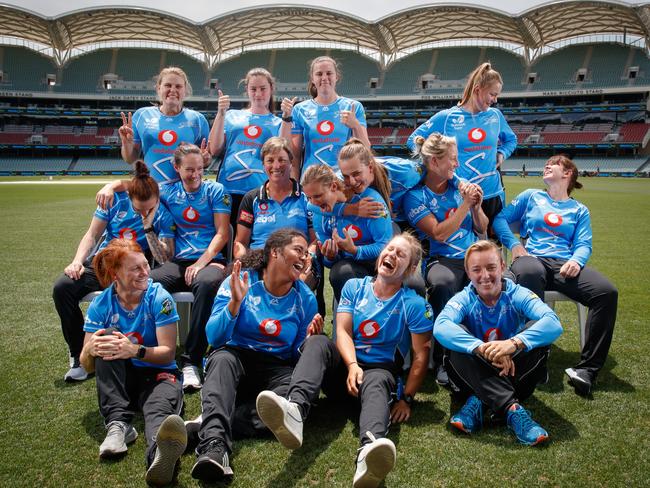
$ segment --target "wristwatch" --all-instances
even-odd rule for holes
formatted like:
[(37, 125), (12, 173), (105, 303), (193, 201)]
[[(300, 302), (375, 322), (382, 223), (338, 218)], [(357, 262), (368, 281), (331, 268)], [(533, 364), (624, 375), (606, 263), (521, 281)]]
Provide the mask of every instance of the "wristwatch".
[(139, 347), (137, 351), (137, 355), (136, 355), (138, 359), (144, 359), (147, 349), (144, 345), (139, 345)]
[(404, 394), (401, 399), (406, 402), (409, 407), (412, 407), (414, 402), (414, 398), (412, 395)]
[(154, 228), (152, 227), (147, 227), (143, 229), (144, 231), (144, 233), (149, 233), (154, 232)]

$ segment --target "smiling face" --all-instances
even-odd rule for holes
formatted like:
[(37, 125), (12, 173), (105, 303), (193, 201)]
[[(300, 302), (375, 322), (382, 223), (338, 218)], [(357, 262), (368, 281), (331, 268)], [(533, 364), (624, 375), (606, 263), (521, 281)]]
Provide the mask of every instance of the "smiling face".
[(287, 183), (290, 179), (291, 162), (288, 153), (282, 149), (281, 150), (265, 154), (263, 161), (264, 170), (269, 180), (275, 183)]
[(144, 254), (137, 252), (129, 252), (122, 260), (120, 267), (116, 270), (114, 278), (117, 292), (134, 293), (140, 291), (145, 291), (147, 288), (150, 269), (148, 262)]
[(498, 96), (500, 95), (502, 88), (502, 84), (498, 82), (494, 82), (487, 85), (482, 88), (478, 87), (475, 88), (473, 94), (473, 99), (476, 109), (481, 112), (487, 110), (491, 106), (497, 103)]
[(387, 281), (402, 281), (412, 270), (411, 268), (412, 250), (408, 241), (401, 236), (397, 236), (390, 241), (380, 254), (377, 260), (377, 274)]
[(154, 211), (158, 203), (158, 197), (154, 196), (147, 200), (141, 200), (134, 198), (131, 199), (131, 203), (134, 211), (143, 217), (147, 217), (152, 211)]
[(273, 94), (271, 85), (266, 77), (261, 75), (249, 76), (246, 87), (247, 94), (252, 108), (255, 112), (262, 111), (267, 111), (268, 109), (270, 100)]
[(492, 248), (484, 251), (475, 251), (471, 253), (466, 262), (466, 272), (474, 287), (481, 298), (487, 303), (495, 301), (500, 296), (502, 285), (502, 277), (505, 269), (505, 265), (498, 250)]
[(167, 111), (164, 109), (169, 109), (173, 111), (179, 111), (182, 106), (186, 93), (186, 87), (185, 80), (180, 75), (169, 73), (163, 76), (157, 87), (158, 98), (162, 104), (163, 111)]
[(547, 161), (544, 167), (543, 174), (543, 179), (544, 183), (548, 185), (552, 183), (556, 183), (564, 180), (568, 181), (571, 175), (570, 171), (565, 169), (563, 165), (557, 160), (550, 159), (552, 160)]
[(321, 208), (323, 212), (328, 213), (332, 212), (334, 206), (337, 202), (336, 187), (335, 183), (328, 185), (318, 182), (311, 182), (303, 185), (303, 191), (307, 197), (310, 203)]
[(311, 81), (316, 88), (318, 95), (328, 95), (335, 92), (336, 83), (338, 79), (336, 72), (336, 68), (331, 61), (321, 61), (314, 64), (311, 73)]
[(198, 190), (202, 182), (204, 168), (203, 163), (203, 159), (200, 154), (190, 153), (183, 156), (180, 164), (175, 164), (174, 166), (183, 184), (184, 189), (188, 192), (193, 192)]
[(292, 238), (291, 243), (277, 250), (272, 254), (273, 258), (276, 262), (276, 266), (282, 267), (280, 276), (285, 276), (294, 282), (300, 279), (300, 275), (307, 266), (307, 261), (310, 257), (308, 249), (308, 242), (302, 237), (296, 236)]
[(453, 178), (455, 170), (459, 165), (458, 158), (458, 152), (456, 144), (450, 144), (445, 155), (445, 156), (439, 158), (435, 156), (432, 156), (426, 170), (431, 171), (443, 179), (448, 180)]
[(371, 166), (363, 164), (359, 157), (351, 157), (353, 158), (339, 160), (339, 168), (344, 178), (345, 185), (353, 191), (354, 193), (359, 194), (366, 190), (374, 181), (374, 174)]

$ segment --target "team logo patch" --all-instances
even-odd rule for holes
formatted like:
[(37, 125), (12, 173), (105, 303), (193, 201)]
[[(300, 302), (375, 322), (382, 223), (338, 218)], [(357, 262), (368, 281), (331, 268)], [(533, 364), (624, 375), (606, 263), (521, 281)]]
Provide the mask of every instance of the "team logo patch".
[(428, 304), (427, 304), (424, 315), (426, 319), (430, 319), (429, 320), (433, 319), (433, 311), (430, 305)]
[(276, 337), (280, 334), (282, 329), (280, 321), (276, 319), (266, 319), (261, 322), (259, 327), (260, 331), (263, 335), (272, 337)]
[(229, 194), (224, 194), (222, 201), (223, 201), (224, 205), (229, 206), (227, 207), (231, 206), (231, 199)]
[(253, 214), (250, 213), (243, 210), (241, 210), (239, 216), (239, 220), (251, 224), (253, 223), (254, 218)]
[(551, 212), (548, 213), (544, 215), (544, 220), (546, 224), (552, 227), (556, 227), (562, 224), (563, 220), (561, 215)]
[(197, 222), (200, 217), (200, 216), (199, 212), (192, 207), (191, 206), (186, 208), (183, 212), (183, 217), (186, 221), (191, 222)]
[(469, 140), (474, 143), (478, 143), (483, 142), (486, 136), (486, 135), (485, 131), (479, 128), (474, 128), (469, 131), (468, 136)]
[(485, 333), (483, 338), (484, 342), (488, 342), (497, 340), (501, 340), (501, 331), (497, 328), (489, 328)]
[(131, 240), (133, 240), (137, 239), (137, 234), (135, 230), (131, 228), (127, 227), (120, 229), (119, 234), (120, 238)]
[(165, 130), (158, 133), (158, 139), (161, 144), (165, 146), (170, 146), (175, 144), (178, 140), (178, 136), (176, 132), (172, 130)]
[(377, 336), (380, 328), (378, 322), (371, 320), (366, 320), (360, 323), (359, 328), (360, 333), (364, 338), (368, 339), (373, 338)]
[(318, 133), (325, 136), (331, 134), (334, 130), (335, 127), (333, 122), (332, 122), (328, 120), (324, 120), (319, 123), (318, 123), (316, 128), (317, 128)]
[(258, 126), (254, 125), (250, 125), (244, 128), (244, 133), (246, 137), (250, 139), (254, 139), (258, 138), (261, 134), (262, 133), (262, 129)]
[(162, 303), (161, 313), (165, 315), (170, 315), (173, 309), (173, 306), (171, 301), (168, 297)]
[(457, 208), (450, 208), (445, 214), (445, 220), (449, 219), (452, 215), (456, 212)]
[(167, 380), (173, 382), (171, 383), (175, 383), (177, 379), (175, 375), (171, 373), (163, 372), (157, 374), (156, 379), (157, 382)]
[(268, 209), (268, 203), (264, 202), (259, 204), (259, 208), (262, 212), (266, 212)]
[(344, 228), (347, 232), (347, 233), (355, 243), (360, 240), (363, 236), (362, 232), (360, 228), (354, 225), (350, 224)]

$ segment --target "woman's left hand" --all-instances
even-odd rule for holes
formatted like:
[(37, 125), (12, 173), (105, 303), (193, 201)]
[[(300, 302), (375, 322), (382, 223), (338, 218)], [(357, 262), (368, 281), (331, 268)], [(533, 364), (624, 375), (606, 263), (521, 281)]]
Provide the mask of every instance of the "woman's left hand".
[(515, 353), (517, 349), (514, 343), (509, 340), (495, 340), (497, 341), (492, 341), (482, 344), (478, 349), (479, 353), (487, 360), (492, 363), (506, 356), (510, 356)]
[(562, 266), (559, 271), (560, 275), (566, 278), (574, 278), (579, 274), (581, 269), (579, 264), (572, 260), (568, 260)]
[(339, 235), (337, 229), (335, 228), (332, 233), (332, 238), (338, 247), (338, 248), (343, 250), (353, 255), (355, 255), (357, 251), (357, 248), (348, 230), (344, 228), (343, 231), (345, 237), (343, 238)]
[(496, 161), (496, 168), (499, 169), (500, 169), (503, 163), (504, 159), (505, 159), (503, 154), (499, 152), (497, 152)]
[(95, 338), (95, 346), (97, 353), (96, 355), (107, 361), (121, 359), (129, 359), (135, 357), (137, 351), (138, 345), (131, 342), (131, 340), (119, 331), (115, 331), (109, 335), (103, 335)]
[(155, 215), (159, 206), (159, 202), (158, 202), (155, 207), (152, 208), (146, 216), (142, 216), (142, 222), (143, 226), (145, 229), (151, 227), (152, 227)]
[(324, 320), (321, 315), (317, 313), (313, 318), (307, 329), (307, 336), (316, 335), (321, 334), (323, 330)]
[(411, 407), (404, 400), (400, 400), (392, 405), (390, 416), (391, 422), (395, 423), (399, 423), (408, 421), (410, 417), (411, 413)]
[(204, 266), (201, 265), (197, 263), (194, 263), (194, 264), (186, 268), (185, 274), (184, 279), (185, 277), (185, 282), (187, 286), (191, 286), (192, 283), (200, 271)]

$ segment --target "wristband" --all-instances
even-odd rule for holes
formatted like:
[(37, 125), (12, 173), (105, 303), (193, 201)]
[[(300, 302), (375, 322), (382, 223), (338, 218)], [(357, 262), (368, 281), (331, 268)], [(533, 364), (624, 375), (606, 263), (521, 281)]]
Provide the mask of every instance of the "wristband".
[(147, 227), (145, 228), (144, 229), (144, 233), (149, 233), (154, 232), (154, 228), (152, 227)]
[(357, 364), (358, 366), (358, 362), (356, 361), (352, 361), (346, 365), (348, 366), (346, 367), (349, 367), (354, 364)]
[(412, 407), (414, 402), (414, 398), (412, 395), (404, 394), (401, 399), (402, 400), (410, 406), (408, 407)]
[(524, 348), (524, 344), (523, 341), (513, 338), (508, 339), (513, 343), (517, 351)]
[(281, 119), (282, 121), (290, 123), (294, 120), (293, 119), (292, 115), (288, 115), (290, 116), (282, 116)]

